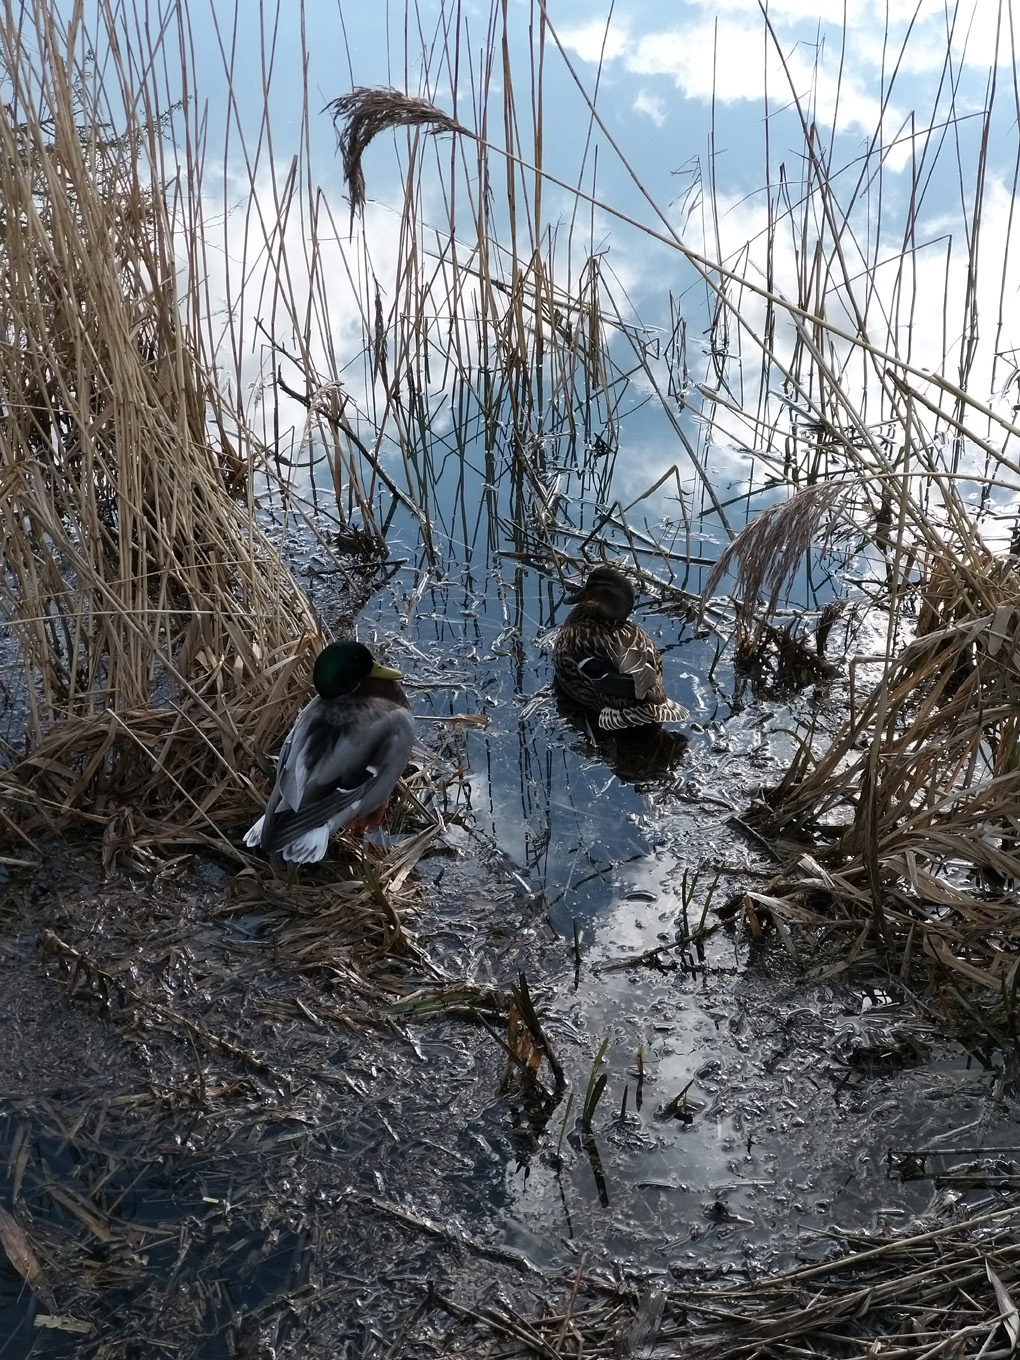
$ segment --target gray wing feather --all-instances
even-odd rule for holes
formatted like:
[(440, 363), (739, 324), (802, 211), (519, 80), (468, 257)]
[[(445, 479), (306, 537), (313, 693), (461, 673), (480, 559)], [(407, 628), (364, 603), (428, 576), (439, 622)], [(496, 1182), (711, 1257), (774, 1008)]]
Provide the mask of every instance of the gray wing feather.
[(358, 704), (347, 703), (336, 709), (316, 698), (300, 714), (280, 753), (275, 787), (268, 802), (261, 840), (263, 850), (271, 852), (284, 846), (304, 832), (330, 823), (335, 828), (382, 807), (406, 766), (414, 741), (414, 719), (407, 709), (370, 699)]

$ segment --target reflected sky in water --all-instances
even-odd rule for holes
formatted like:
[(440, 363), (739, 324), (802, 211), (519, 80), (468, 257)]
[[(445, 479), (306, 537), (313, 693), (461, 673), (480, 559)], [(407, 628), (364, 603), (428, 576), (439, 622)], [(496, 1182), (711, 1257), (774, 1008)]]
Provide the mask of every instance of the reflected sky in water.
[[(817, 1071), (819, 1036), (832, 1021), (835, 991), (809, 992), (776, 958), (751, 968), (747, 934), (716, 927), (703, 959), (671, 950), (679, 933), (696, 925), (718, 872), (720, 900), (738, 883), (766, 881), (772, 862), (728, 827), (758, 782), (775, 783), (790, 753), (791, 712), (780, 703), (738, 700), (728, 665), (709, 677), (718, 643), (646, 599), (637, 614), (663, 650), (667, 689), (692, 711), (692, 720), (656, 749), (635, 752), (595, 743), (562, 711), (551, 690), (551, 638), (568, 607), (557, 582), (479, 547), (478, 555), (450, 553), (439, 568), (421, 561), (408, 525), (408, 557), (357, 620), (357, 634), (406, 673), (427, 764), (437, 784), (464, 763), (467, 787), (448, 804), (476, 855), (494, 851), (523, 887), (521, 953), (503, 945), (498, 966), (511, 980), (539, 935), (549, 966), (529, 979), (569, 1075), (576, 1106), (559, 1105), (531, 1148), (524, 1141), (507, 1163), (498, 1216), (502, 1238), (544, 1265), (566, 1264), (583, 1248), (660, 1269), (710, 1261), (746, 1264), (791, 1260), (800, 1230), (789, 1216), (796, 1201), (804, 1228), (812, 1233), (833, 1220), (866, 1228), (874, 1224), (876, 1189), (895, 1215), (922, 1210), (930, 1197), (927, 1187), (889, 1191), (879, 1172), (881, 1127), (875, 1140), (829, 1152), (844, 1115)], [(604, 1039), (609, 1086), (594, 1125), (598, 1175), (575, 1125), (595, 1051)], [(489, 726), (448, 732), (427, 715), (487, 713)], [(917, 1132), (919, 1095), (899, 1086), (904, 1101), (897, 1129)], [(801, 1008), (807, 1043), (796, 1062), (787, 1011)], [(661, 966), (618, 968), (620, 959), (661, 948)], [(655, 1116), (691, 1082), (685, 1118)], [(828, 700), (810, 692), (793, 699), (802, 716)], [(510, 1100), (504, 1117), (527, 1124), (529, 1114)], [(817, 1119), (803, 1113), (807, 1092), (820, 1102)], [(637, 1051), (644, 1067), (641, 1108), (637, 1107)], [(583, 961), (575, 977), (573, 939), (576, 925)], [(552, 1157), (567, 1116), (561, 1166)], [(624, 1086), (628, 1088), (628, 1114), (619, 1118)]]
[[(425, 551), (414, 524), (397, 515), (387, 542), (400, 567), (357, 621), (357, 635), (406, 672), (429, 764), (440, 782), (462, 759), (468, 771), (457, 810), (476, 839), (502, 854), (535, 900), (535, 925), (563, 941), (562, 972), (541, 979), (549, 1022), (580, 1092), (600, 1039), (609, 1038), (610, 1093), (597, 1129), (608, 1187), (601, 1190), (583, 1148), (568, 1139), (566, 1166), (558, 1175), (546, 1155), (527, 1156), (506, 1174), (513, 1207), (503, 1231), (538, 1259), (562, 1260), (564, 1240), (682, 1268), (718, 1250), (727, 1260), (764, 1261), (775, 1244), (792, 1259), (799, 1233), (898, 1222), (929, 1207), (932, 1187), (883, 1180), (884, 1152), (964, 1125), (987, 1094), (988, 1076), (932, 1035), (932, 1063), (867, 1074), (825, 1065), (834, 1027), (857, 1024), (862, 999), (839, 988), (785, 984), (751, 968), (748, 939), (718, 930), (699, 969), (597, 971), (599, 965), (676, 939), (686, 882), (699, 882), (699, 905), (718, 871), (728, 884), (766, 879), (771, 864), (728, 826), (760, 786), (776, 782), (791, 754), (794, 728), (832, 720), (842, 699), (811, 689), (787, 698), (743, 696), (712, 632), (699, 633), (658, 591), (637, 613), (664, 653), (666, 687), (693, 715), (675, 749), (642, 755), (598, 744), (559, 709), (551, 688), (551, 636), (567, 612), (560, 581), (536, 550), (535, 490), (488, 460), (480, 423), (465, 425), (438, 377), (431, 392), (429, 502), (433, 552)], [(673, 463), (678, 477), (627, 517), (648, 539), (610, 533), (613, 548), (662, 582), (695, 593), (725, 534), (717, 514), (683, 524), (678, 487), (695, 486), (675, 425), (656, 419), (653, 383), (662, 356), (640, 371), (625, 348), (664, 344), (676, 314), (686, 317), (692, 385), (714, 373), (706, 292), (695, 268), (621, 214), (735, 262), (740, 251), (762, 273), (769, 200), (799, 211), (803, 111), (817, 122), (837, 186), (873, 226), (870, 260), (880, 295), (914, 175), (925, 184), (915, 221), (917, 301), (901, 336), (916, 366), (957, 357), (943, 303), (965, 257), (973, 188), (958, 182), (982, 135), (991, 69), (1004, 79), (1013, 63), (997, 5), (957, 6), (930, 5), (858, 4), (845, 35), (824, 6), (793, 2), (768, 6), (772, 32), (752, 3), (676, 4), (616, 6), (609, 27), (590, 4), (556, 4), (546, 52), (545, 170), (595, 197), (580, 247), (603, 259), (605, 286), (642, 328), (613, 342), (618, 365), (632, 378), (616, 412), (619, 435), (603, 457), (599, 422), (570, 440), (561, 429), (533, 431), (541, 492), (557, 502), (557, 547), (578, 558), (614, 503), (636, 498)], [(317, 110), (353, 84), (388, 83), (427, 96), (473, 125), (471, 70), (485, 35), (488, 12), (466, 10), (456, 104), (436, 6), (418, 6), (406, 41), (402, 8), (315, 4), (306, 5), (313, 165), (342, 225), (347, 221), (329, 118)], [(983, 304), (1015, 283), (1007, 242), (1015, 114), (1007, 98), (995, 105), (980, 230), (1004, 268), (981, 282)], [(378, 145), (366, 160), (370, 199), (364, 224), (387, 303), (393, 302), (400, 171), (392, 147)], [(753, 507), (739, 495), (767, 478), (687, 408), (677, 416), (738, 528)], [(299, 126), (288, 114), (296, 34), (281, 23), (272, 98), (275, 157), (283, 162)], [(536, 8), (511, 3), (509, 29), (520, 119), (526, 121)], [(979, 381), (989, 397), (1007, 395), (1013, 338), (983, 333)], [(571, 270), (573, 195), (550, 184), (543, 212)], [(341, 368), (365, 346), (338, 273), (333, 301)], [(240, 106), (262, 102), (253, 28), (239, 32)], [(612, 1121), (640, 1049), (648, 1072), (640, 1116)], [(814, 608), (837, 589), (817, 563), (794, 591), (793, 610)], [(650, 1111), (691, 1082), (692, 1122), (656, 1121)], [(772, 287), (793, 290), (796, 238), (777, 252)], [(447, 733), (428, 716), (485, 712), (490, 725)], [(443, 220), (438, 180), (422, 188), (422, 213)], [(930, 167), (932, 142), (949, 132), (960, 150)], [(596, 127), (575, 75), (594, 101), (622, 155)], [(574, 922), (585, 950), (580, 978), (572, 984)], [(215, 52), (202, 46), (199, 61), (215, 70)], [(754, 393), (754, 363), (739, 378)]]

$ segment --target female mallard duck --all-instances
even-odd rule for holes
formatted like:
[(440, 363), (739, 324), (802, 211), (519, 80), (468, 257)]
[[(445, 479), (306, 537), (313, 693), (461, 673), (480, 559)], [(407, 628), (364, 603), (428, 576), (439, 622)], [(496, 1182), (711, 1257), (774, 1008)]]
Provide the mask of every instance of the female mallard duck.
[(281, 749), (275, 783), (264, 813), (245, 835), (244, 844), (301, 864), (322, 859), (332, 832), (344, 826), (351, 832), (370, 831), (382, 824), (389, 796), (407, 763), (414, 739), (414, 721), (397, 670), (378, 664), (364, 645), (351, 641), (330, 643), (316, 658), (312, 679), (318, 694), (300, 712)]
[(557, 683), (569, 700), (598, 713), (599, 728), (612, 730), (668, 721), (681, 721), (689, 717), (687, 710), (667, 697), (662, 682), (662, 659), (651, 638), (629, 617), (636, 599), (629, 581), (613, 567), (599, 566), (591, 572), (581, 590), (570, 595), (573, 606), (555, 640), (553, 658)]

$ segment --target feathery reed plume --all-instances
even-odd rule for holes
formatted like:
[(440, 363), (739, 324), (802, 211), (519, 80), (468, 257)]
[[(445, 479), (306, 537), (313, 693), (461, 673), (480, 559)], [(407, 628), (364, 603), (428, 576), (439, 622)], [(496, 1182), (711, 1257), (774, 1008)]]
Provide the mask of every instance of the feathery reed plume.
[[(803, 644), (789, 629), (777, 630), (768, 621), (791, 590), (797, 570), (812, 545), (823, 547), (838, 523), (837, 510), (849, 493), (846, 483), (824, 482), (803, 489), (759, 514), (730, 541), (707, 576), (701, 598), (701, 615), (726, 572), (735, 571), (734, 597), (736, 602), (735, 659), (738, 665), (760, 657), (768, 644), (775, 646), (779, 656), (780, 674), (798, 686), (817, 671), (822, 641), (813, 656), (804, 649)], [(833, 611), (825, 622), (825, 634), (830, 630)]]
[(426, 127), (436, 132), (447, 131), (467, 132), (459, 123), (427, 100), (410, 96), (392, 88), (357, 87), (348, 93), (332, 100), (327, 105), (336, 126), (345, 179), (349, 190), (352, 228), (356, 212), (365, 206), (365, 180), (361, 162), (368, 145), (380, 133), (396, 127)]
[(808, 487), (765, 510), (748, 523), (725, 548), (707, 578), (702, 595), (702, 609), (727, 572), (736, 566), (735, 591), (745, 602), (760, 603), (768, 614), (774, 613), (782, 597), (790, 588), (793, 577), (804, 555), (834, 524), (833, 513), (847, 493), (846, 484), (827, 482)]

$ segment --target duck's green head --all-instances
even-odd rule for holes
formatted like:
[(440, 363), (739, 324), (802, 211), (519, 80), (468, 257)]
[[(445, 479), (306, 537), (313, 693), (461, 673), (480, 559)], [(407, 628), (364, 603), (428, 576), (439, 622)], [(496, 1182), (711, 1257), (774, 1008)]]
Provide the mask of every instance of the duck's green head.
[(370, 677), (376, 679), (399, 680), (402, 675), (398, 670), (379, 664), (363, 644), (351, 641), (329, 643), (316, 658), (313, 670), (313, 682), (317, 692), (324, 699), (335, 699), (353, 693), (361, 683)]
[(592, 606), (606, 618), (612, 621), (623, 621), (628, 617), (635, 605), (635, 593), (628, 579), (613, 567), (599, 566), (591, 572), (581, 589), (568, 594), (568, 603)]

